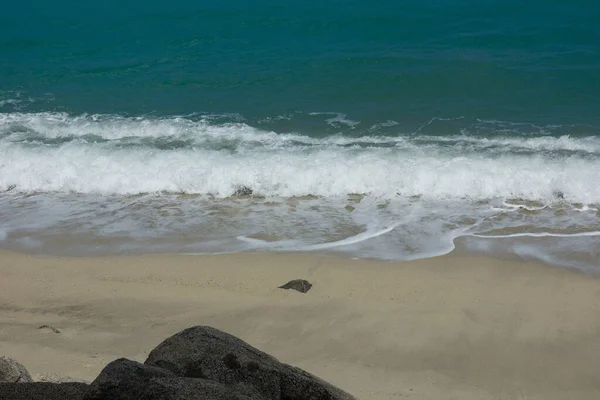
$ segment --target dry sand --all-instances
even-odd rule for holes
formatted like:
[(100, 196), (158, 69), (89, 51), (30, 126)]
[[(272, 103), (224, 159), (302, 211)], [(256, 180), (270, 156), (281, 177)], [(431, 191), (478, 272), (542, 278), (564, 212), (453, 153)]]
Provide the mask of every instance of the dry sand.
[[(0, 252), (0, 354), (15, 357), (34, 374), (53, 372), (91, 381), (108, 362), (121, 356), (143, 361), (148, 352), (165, 338), (191, 325), (209, 325), (233, 334), (288, 363), (299, 366), (364, 399), (600, 399), (600, 279), (534, 264), (516, 263), (483, 258), (449, 256), (407, 263), (388, 263), (315, 256), (247, 254), (208, 256), (150, 256), (83, 258), (39, 257)], [(307, 295), (276, 288), (293, 278), (304, 278), (315, 284)], [(44, 324), (60, 330), (37, 329)]]

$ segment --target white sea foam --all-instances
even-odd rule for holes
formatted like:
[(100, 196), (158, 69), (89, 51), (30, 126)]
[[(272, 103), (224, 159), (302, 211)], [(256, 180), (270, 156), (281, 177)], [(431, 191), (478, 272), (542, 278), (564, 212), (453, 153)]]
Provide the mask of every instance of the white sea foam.
[(472, 236), (474, 237), (492, 239), (515, 238), (522, 237), (528, 237), (541, 238), (548, 237), (563, 238), (586, 237), (591, 237), (600, 236), (600, 231), (595, 231), (589, 232), (585, 232), (571, 233), (563, 233), (541, 232), (526, 232), (509, 234), (497, 235), (487, 235), (473, 234)]
[(518, 137), (506, 138), (499, 137), (493, 138), (484, 138), (465, 135), (457, 135), (448, 137), (438, 136), (420, 136), (419, 141), (430, 141), (457, 145), (461, 146), (466, 150), (490, 150), (497, 149), (497, 152), (507, 153), (510, 152), (523, 152), (528, 151), (537, 152), (541, 151), (550, 152), (554, 151), (557, 152), (564, 151), (579, 152), (600, 155), (600, 140), (596, 137), (590, 137), (576, 138), (566, 135), (555, 137), (535, 137), (529, 138), (525, 137), (517, 138)]
[[(419, 196), (429, 199), (461, 199), (520, 198), (547, 201), (554, 201), (558, 192), (567, 201), (587, 204), (600, 203), (600, 176), (597, 172), (600, 156), (600, 141), (596, 138), (545, 137), (537, 138), (498, 138), (409, 136), (352, 138), (336, 136), (319, 139), (297, 134), (280, 134), (258, 130), (242, 123), (213, 125), (203, 120), (195, 121), (184, 118), (153, 119), (106, 116), (70, 116), (58, 113), (20, 114), (0, 114), (0, 191), (12, 188), (24, 192), (40, 191), (115, 194), (132, 194), (164, 191), (231, 196), (240, 185), (250, 187), (256, 194), (287, 197), (308, 195), (331, 196), (359, 193), (385, 198), (398, 196)], [(523, 148), (535, 153), (520, 154)]]
[(258, 239), (241, 236), (237, 236), (238, 239), (250, 244), (254, 247), (258, 248), (260, 247), (274, 249), (282, 251), (315, 251), (332, 249), (359, 243), (369, 240), (388, 233), (395, 229), (400, 223), (396, 223), (389, 227), (379, 230), (375, 230), (369, 229), (365, 231), (338, 241), (309, 245), (305, 245), (293, 240), (270, 242)]
[(8, 105), (16, 105), (20, 103), (21, 103), (21, 101), (17, 99), (9, 99), (5, 100), (0, 100), (0, 107), (2, 107)]
[(20, 110), (25, 109), (29, 106), (35, 103), (40, 102), (49, 102), (53, 100), (54, 96), (48, 92), (41, 97), (33, 97), (29, 96), (24, 93), (17, 91), (0, 91), (0, 108), (5, 107), (9, 108), (13, 110)]
[[(57, 248), (67, 252), (156, 251), (217, 252), (253, 250), (286, 251), (325, 251), (402, 261), (452, 252), (457, 237), (478, 249), (502, 247), (515, 254), (545, 260), (551, 252), (539, 249), (540, 243), (562, 241), (577, 242), (581, 253), (599, 245), (600, 217), (600, 139), (593, 136), (478, 136), (466, 133), (450, 136), (408, 132), (379, 137), (374, 124), (360, 135), (357, 124), (336, 113), (331, 122), (357, 133), (319, 138), (298, 133), (279, 133), (261, 130), (241, 122), (220, 123), (220, 116), (152, 118), (103, 115), (72, 116), (64, 113), (0, 113), (0, 242), (23, 250)], [(244, 186), (263, 198), (241, 199), (231, 195)], [(577, 263), (590, 268), (595, 257)], [(385, 123), (387, 134), (397, 123)], [(512, 243), (504, 247), (487, 243)], [(515, 239), (529, 242), (514, 245)]]
[(232, 195), (239, 186), (248, 186), (261, 195), (286, 197), (307, 195), (336, 196), (351, 193), (363, 193), (390, 199), (400, 194), (406, 196), (421, 196), (431, 199), (480, 199), (517, 197), (551, 201), (559, 191), (566, 200), (588, 204), (600, 202), (600, 176), (596, 169), (597, 162), (578, 157), (558, 159), (534, 156), (505, 155), (494, 159), (475, 155), (468, 157), (440, 152), (436, 154), (410, 154), (385, 149), (345, 150), (324, 148), (308, 152), (274, 151), (267, 150), (227, 152), (202, 149), (189, 149), (174, 151), (161, 151), (151, 148), (113, 148), (108, 146), (72, 142), (56, 147), (34, 147), (11, 143), (0, 143), (0, 189), (6, 190), (11, 187), (23, 192), (44, 191), (115, 194), (131, 194), (163, 191), (206, 194), (224, 197)]
[(352, 128), (353, 128), (360, 124), (361, 122), (348, 119), (346, 114), (341, 113), (329, 112), (312, 112), (308, 115), (314, 116), (323, 115), (327, 116), (328, 115), (333, 115), (332, 117), (325, 119), (326, 123), (334, 127), (338, 128), (342, 126), (346, 126)]

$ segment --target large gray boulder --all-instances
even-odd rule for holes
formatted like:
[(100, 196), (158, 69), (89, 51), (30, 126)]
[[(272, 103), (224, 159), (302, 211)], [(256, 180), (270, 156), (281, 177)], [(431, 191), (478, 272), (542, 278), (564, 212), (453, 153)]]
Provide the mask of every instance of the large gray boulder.
[(128, 400), (132, 399), (145, 400), (267, 400), (251, 387), (242, 385), (227, 386), (203, 379), (179, 377), (170, 371), (155, 367), (142, 364), (126, 359), (119, 359), (107, 365), (100, 374), (92, 383), (84, 400)]
[(46, 382), (29, 382), (25, 383), (0, 383), (0, 399), (13, 400), (83, 400), (84, 395), (88, 388), (88, 385), (84, 383), (64, 383), (58, 384)]
[(167, 370), (180, 377), (199, 378), (219, 383), (228, 386), (243, 385), (252, 387), (266, 399), (271, 400), (349, 400), (354, 398), (350, 395), (312, 375), (300, 369), (281, 363), (273, 357), (256, 349), (238, 338), (210, 327), (196, 326), (185, 330), (165, 340), (149, 354), (145, 364)]
[(33, 380), (26, 368), (15, 360), (9, 357), (4, 357), (0, 357), (0, 382), (14, 383), (18, 383), (33, 382)]

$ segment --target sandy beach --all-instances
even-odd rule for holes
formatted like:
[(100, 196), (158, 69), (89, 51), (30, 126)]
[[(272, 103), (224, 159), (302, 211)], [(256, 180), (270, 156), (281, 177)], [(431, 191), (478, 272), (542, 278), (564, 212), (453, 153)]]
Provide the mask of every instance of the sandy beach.
[[(296, 254), (247, 254), (200, 256), (173, 255), (84, 258), (43, 257), (0, 252), (0, 354), (16, 358), (34, 374), (53, 372), (91, 381), (108, 362), (122, 356), (143, 362), (149, 351), (168, 336), (193, 325), (209, 325), (235, 335), (284, 362), (304, 368), (362, 399), (600, 399), (600, 279), (539, 265), (470, 257), (447, 256), (407, 263), (390, 263)], [(276, 288), (294, 278), (307, 279), (315, 286), (306, 294)], [(57, 329), (59, 333), (47, 328), (39, 329), (43, 324)]]

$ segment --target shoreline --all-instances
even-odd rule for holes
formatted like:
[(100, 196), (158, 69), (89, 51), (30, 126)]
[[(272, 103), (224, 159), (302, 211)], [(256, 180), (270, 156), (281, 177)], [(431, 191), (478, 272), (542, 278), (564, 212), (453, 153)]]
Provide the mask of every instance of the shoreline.
[[(151, 255), (96, 257), (63, 257), (27, 255), (0, 250), (0, 355), (12, 356), (27, 367), (32, 374), (57, 373), (87, 380), (93, 379), (107, 363), (121, 356), (142, 361), (149, 351), (168, 336), (193, 325), (208, 325), (233, 334), (284, 362), (304, 369), (362, 399), (394, 399), (400, 396), (417, 399), (560, 399), (564, 398), (593, 399), (600, 397), (597, 362), (600, 352), (600, 279), (579, 273), (543, 265), (472, 256), (450, 255), (407, 262), (360, 260), (310, 254), (266, 253), (241, 253), (214, 255)], [(307, 279), (315, 286), (306, 294), (277, 289), (289, 279)], [(57, 329), (60, 333), (38, 328), (44, 324)]]

